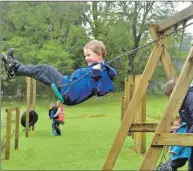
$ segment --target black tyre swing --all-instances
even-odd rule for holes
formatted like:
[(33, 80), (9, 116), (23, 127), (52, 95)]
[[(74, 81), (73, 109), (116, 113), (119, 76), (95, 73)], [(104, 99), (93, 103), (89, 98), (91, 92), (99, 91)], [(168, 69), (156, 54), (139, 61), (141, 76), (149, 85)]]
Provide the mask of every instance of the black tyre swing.
[[(38, 116), (37, 112), (33, 111), (35, 110), (30, 110), (29, 115), (29, 127), (36, 125), (35, 124), (38, 120)], [(26, 110), (21, 117), (21, 125), (24, 127), (26, 127)]]

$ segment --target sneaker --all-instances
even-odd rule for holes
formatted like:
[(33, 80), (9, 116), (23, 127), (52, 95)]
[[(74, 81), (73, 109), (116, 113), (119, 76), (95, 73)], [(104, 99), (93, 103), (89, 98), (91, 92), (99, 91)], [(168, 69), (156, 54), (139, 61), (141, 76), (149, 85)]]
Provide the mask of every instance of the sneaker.
[(1, 54), (0, 57), (2, 60), (3, 61), (6, 72), (6, 73), (8, 76), (10, 78), (14, 76), (15, 76), (14, 71), (16, 68), (15, 69), (16, 64), (20, 64), (19, 63), (16, 59), (14, 55), (14, 49), (12, 48), (8, 50), (8, 54), (7, 55), (4, 53)]
[(57, 133), (55, 129), (53, 132), (53, 136), (57, 136)]

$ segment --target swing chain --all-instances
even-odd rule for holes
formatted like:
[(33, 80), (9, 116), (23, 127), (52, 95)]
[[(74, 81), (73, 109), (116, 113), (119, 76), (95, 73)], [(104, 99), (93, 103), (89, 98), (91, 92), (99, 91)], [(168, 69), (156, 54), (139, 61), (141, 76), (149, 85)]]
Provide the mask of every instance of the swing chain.
[(177, 26), (175, 27), (176, 29), (173, 29), (175, 30), (169, 33), (159, 37), (159, 38), (149, 42), (149, 43), (146, 44), (138, 47), (138, 48), (133, 49), (120, 55), (121, 56), (116, 57), (111, 60), (110, 59), (107, 63), (109, 64), (114, 62), (118, 60), (122, 60), (120, 59), (122, 58), (126, 55), (129, 55), (135, 53), (133, 52), (137, 52), (137, 51), (147, 47), (151, 45), (160, 41), (160, 40), (166, 38), (164, 37), (168, 37), (173, 34), (177, 34), (175, 33), (181, 30), (186, 28), (184, 27), (187, 27), (193, 24), (193, 22), (186, 25), (185, 23), (182, 28), (177, 29)]
[[(132, 54), (132, 53), (136, 52), (141, 49), (145, 48), (154, 43), (156, 43), (160, 41), (160, 40), (173, 34), (180, 30), (184, 29), (184, 28), (189, 26), (189, 25), (193, 24), (193, 22), (187, 25), (183, 25), (183, 27), (178, 29), (173, 29), (175, 30), (169, 33), (170, 34), (166, 34), (162, 36), (161, 36), (157, 39), (150, 42), (137, 48), (131, 50), (117, 57), (113, 58), (113, 59), (106, 62), (108, 64), (110, 64), (118, 60), (120, 60), (124, 57), (123, 56)], [(79, 81), (92, 72), (93, 71), (90, 71), (86, 73), (81, 77), (73, 82), (66, 84), (59, 85), (58, 87), (69, 86), (65, 92), (64, 92), (63, 96), (67, 94), (66, 93), (70, 90), (73, 85)], [(163, 54), (163, 51), (162, 52)]]
[[(186, 21), (184, 21), (183, 26), (183, 28), (180, 42), (179, 54), (178, 55), (177, 60), (179, 60), (181, 53), (182, 48), (182, 44), (184, 36), (185, 29)], [(176, 62), (177, 70), (178, 68), (178, 62)]]

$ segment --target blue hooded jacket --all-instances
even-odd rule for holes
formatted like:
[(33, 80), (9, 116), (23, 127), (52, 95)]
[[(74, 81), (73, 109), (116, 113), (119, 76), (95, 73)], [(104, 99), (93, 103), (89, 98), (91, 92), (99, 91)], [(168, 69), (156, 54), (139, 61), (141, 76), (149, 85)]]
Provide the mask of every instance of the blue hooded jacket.
[(193, 133), (193, 87), (190, 87), (185, 97), (182, 105), (179, 111), (180, 116), (183, 122), (186, 122), (189, 130), (189, 133)]
[(92, 68), (92, 67), (97, 64), (94, 64), (85, 68), (81, 68), (74, 71), (70, 77), (64, 76), (62, 82), (62, 86), (60, 92), (62, 95), (64, 99), (64, 104), (69, 105), (75, 105), (80, 103), (88, 99), (93, 96), (97, 95), (98, 96), (102, 96), (108, 93), (109, 92), (114, 90), (114, 87), (112, 81), (115, 75), (117, 74), (115, 70), (107, 64), (105, 63), (99, 63), (101, 64), (101, 68), (102, 69), (98, 70)]
[[(181, 158), (188, 158), (188, 160), (190, 159), (191, 151), (191, 147), (183, 146), (171, 146), (170, 151), (173, 151), (174, 153), (175, 154), (171, 154), (170, 159), (173, 160)], [(187, 133), (188, 131), (187, 126), (188, 125), (184, 122), (183, 121), (179, 129), (178, 128), (176, 132), (179, 133)]]

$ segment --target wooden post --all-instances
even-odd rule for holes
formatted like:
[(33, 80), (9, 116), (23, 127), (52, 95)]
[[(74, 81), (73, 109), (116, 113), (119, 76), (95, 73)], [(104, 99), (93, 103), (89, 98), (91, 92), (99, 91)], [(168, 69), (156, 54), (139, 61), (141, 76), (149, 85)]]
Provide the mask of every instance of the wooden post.
[[(146, 133), (144, 132), (142, 133), (134, 133), (134, 138), (136, 149), (136, 151), (140, 153), (140, 154), (144, 154), (146, 151)], [(144, 96), (140, 104), (139, 108), (137, 112), (137, 116), (136, 114), (135, 118), (134, 122), (137, 123), (145, 123), (146, 121), (146, 94), (144, 94)], [(135, 88), (137, 87), (141, 79), (141, 75), (136, 75), (135, 78)]]
[(26, 123), (25, 136), (28, 137), (29, 127), (29, 113), (31, 108), (30, 101), (31, 98), (30, 97), (31, 83), (31, 78), (30, 77), (26, 77), (27, 87), (26, 102)]
[[(35, 110), (36, 98), (36, 80), (29, 77), (26, 77), (27, 87), (26, 103), (26, 135), (25, 133), (26, 137), (28, 137), (29, 127), (29, 114), (30, 110)], [(32, 126), (32, 130), (34, 130), (34, 126)]]
[(8, 160), (9, 158), (10, 150), (10, 146), (11, 132), (11, 112), (7, 110), (6, 109), (7, 115), (7, 124), (6, 128), (7, 126), (6, 131), (6, 137), (5, 152), (5, 159)]
[(18, 149), (19, 139), (19, 124), (20, 112), (20, 108), (17, 107), (16, 110), (16, 115), (15, 128), (15, 147), (13, 148)]
[[(36, 98), (36, 80), (34, 79), (32, 79), (33, 90), (32, 103), (32, 109), (35, 110)], [(35, 128), (34, 129), (34, 124), (32, 127), (33, 132)]]
[(10, 142), (12, 137), (11, 136), (11, 126), (12, 112), (15, 111), (16, 111), (15, 124), (15, 129), (14, 133), (15, 133), (14, 149), (18, 149), (19, 135), (19, 122), (20, 112), (20, 108), (18, 107), (14, 108), (12, 108), (6, 109), (7, 117), (6, 133), (5, 151), (5, 159), (8, 160), (10, 155)]
[(124, 105), (125, 101), (124, 103), (125, 99), (125, 98), (124, 94), (121, 99), (121, 123), (124, 117)]
[(125, 79), (125, 83), (124, 88), (125, 86), (124, 91), (124, 110), (122, 119), (122, 121), (125, 115), (126, 109), (127, 111), (129, 97), (129, 91), (128, 87), (129, 83), (129, 79), (127, 78)]

